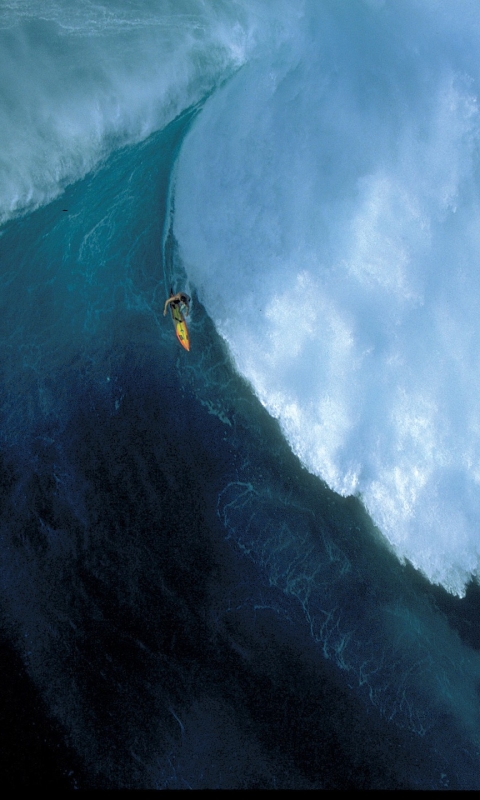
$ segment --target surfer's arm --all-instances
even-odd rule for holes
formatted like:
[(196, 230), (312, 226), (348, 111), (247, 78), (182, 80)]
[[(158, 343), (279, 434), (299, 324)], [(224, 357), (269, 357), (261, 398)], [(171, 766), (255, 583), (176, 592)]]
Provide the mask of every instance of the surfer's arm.
[(166, 316), (168, 307), (174, 298), (170, 297), (172, 298), (167, 299), (165, 303), (163, 315)]

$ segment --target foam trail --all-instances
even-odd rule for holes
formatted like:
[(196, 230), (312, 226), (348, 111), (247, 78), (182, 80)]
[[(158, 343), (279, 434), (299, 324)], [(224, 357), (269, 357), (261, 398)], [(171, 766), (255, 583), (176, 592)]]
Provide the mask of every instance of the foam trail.
[(304, 464), (342, 494), (359, 493), (372, 517), (402, 559), (407, 558), (431, 580), (460, 595), (479, 568), (478, 520), (480, 515), (480, 348), (479, 117), (480, 61), (478, 46), (480, 11), (474, 2), (403, 2), (306, 3), (304, 15), (290, 21), (288, 42), (250, 63), (210, 100), (185, 142), (178, 168), (175, 229), (190, 278), (229, 346), (237, 364), (272, 415), (278, 418), (289, 442)]

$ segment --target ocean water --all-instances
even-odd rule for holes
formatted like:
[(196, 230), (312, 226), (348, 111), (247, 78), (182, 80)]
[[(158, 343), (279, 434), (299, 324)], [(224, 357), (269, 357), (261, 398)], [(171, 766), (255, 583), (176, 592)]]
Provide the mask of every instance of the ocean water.
[[(480, 515), (479, 280), (480, 8), (467, 0), (223, 0), (80, 2), (11, 0), (0, 4), (0, 375), (0, 555), (2, 770), (8, 784), (73, 788), (360, 788), (477, 789), (480, 785), (480, 609), (478, 524)], [(180, 347), (162, 308), (171, 285), (192, 295), (189, 354)]]

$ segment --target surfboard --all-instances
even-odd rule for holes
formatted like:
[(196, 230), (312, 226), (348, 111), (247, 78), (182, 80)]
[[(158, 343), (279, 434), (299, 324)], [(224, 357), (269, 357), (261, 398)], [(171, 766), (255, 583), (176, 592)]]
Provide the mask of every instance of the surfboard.
[(181, 345), (188, 351), (190, 350), (190, 343), (187, 325), (183, 314), (178, 305), (170, 304), (170, 308), (175, 331), (177, 337)]

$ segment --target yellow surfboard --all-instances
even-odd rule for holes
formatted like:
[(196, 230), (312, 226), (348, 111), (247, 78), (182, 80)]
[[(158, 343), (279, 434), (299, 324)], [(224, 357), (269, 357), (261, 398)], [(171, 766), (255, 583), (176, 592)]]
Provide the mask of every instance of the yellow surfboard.
[(190, 343), (187, 325), (183, 314), (180, 309), (179, 305), (174, 304), (170, 304), (170, 308), (175, 331), (177, 337), (181, 345), (188, 351), (190, 350)]

